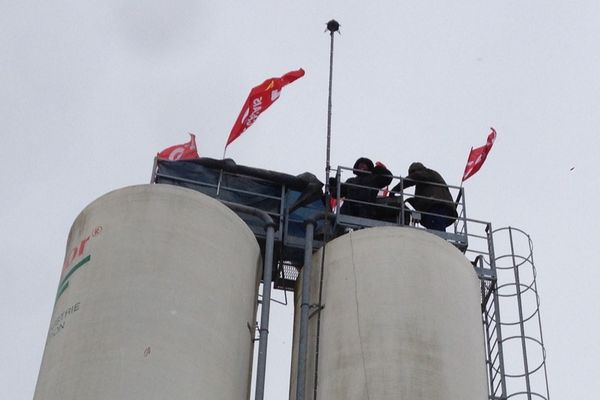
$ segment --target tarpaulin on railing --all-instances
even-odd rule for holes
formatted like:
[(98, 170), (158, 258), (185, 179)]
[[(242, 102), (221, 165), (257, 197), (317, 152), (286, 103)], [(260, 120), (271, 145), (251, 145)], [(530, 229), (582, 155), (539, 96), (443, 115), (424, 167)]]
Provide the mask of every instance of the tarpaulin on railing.
[[(313, 174), (306, 172), (296, 176), (279, 172), (237, 165), (232, 159), (220, 160), (208, 158), (201, 158), (194, 160), (183, 160), (177, 161), (157, 160), (157, 167), (154, 182), (171, 184), (189, 188), (219, 199), (258, 208), (271, 214), (278, 224), (282, 215), (293, 214), (294, 228), (295, 233), (304, 235), (303, 224), (295, 218), (311, 215), (324, 210), (322, 203), (323, 195), (322, 189), (323, 185)], [(261, 225), (260, 221), (252, 221), (250, 216), (246, 222), (253, 228), (253, 224)]]

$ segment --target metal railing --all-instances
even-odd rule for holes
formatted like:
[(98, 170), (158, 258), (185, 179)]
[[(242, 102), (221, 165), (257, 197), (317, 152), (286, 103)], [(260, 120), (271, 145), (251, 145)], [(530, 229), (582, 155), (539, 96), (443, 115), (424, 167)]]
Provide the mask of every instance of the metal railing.
[[(443, 205), (456, 210), (456, 218), (433, 211), (415, 210), (409, 203), (415, 200), (423, 200), (432, 201), (431, 198), (416, 195), (404, 189), (406, 179), (399, 176), (392, 176), (391, 187), (399, 186), (401, 190), (393, 191), (375, 196), (374, 202), (361, 200), (350, 197), (343, 198), (342, 193), (352, 190), (364, 193), (374, 193), (381, 189), (344, 181), (344, 178), (353, 172), (353, 168), (338, 166), (335, 180), (336, 184), (333, 193), (338, 203), (335, 209), (336, 223), (340, 230), (366, 227), (392, 225), (400, 225), (426, 228), (421, 223), (424, 217), (429, 216), (449, 219), (449, 223), (446, 230), (428, 230), (454, 244), (463, 251), (468, 247), (468, 232), (464, 191), (463, 187), (433, 183), (426, 183), (432, 186), (447, 187), (454, 200), (434, 199), (435, 203)], [(367, 216), (354, 214), (345, 210), (352, 208), (357, 209), (363, 207), (367, 210)]]
[[(283, 218), (286, 207), (285, 200), (286, 187), (260, 178), (244, 175), (243, 179), (251, 185), (254, 190), (246, 190), (238, 184), (241, 175), (221, 170), (214, 170), (215, 176), (196, 179), (191, 179), (162, 172), (158, 167), (153, 174), (152, 183), (163, 183), (186, 187), (203, 193), (218, 200), (253, 207), (266, 212), (274, 220), (276, 229), (276, 239), (281, 240)], [(262, 222), (254, 216), (244, 216), (242, 217), (256, 236), (264, 239), (264, 231)]]

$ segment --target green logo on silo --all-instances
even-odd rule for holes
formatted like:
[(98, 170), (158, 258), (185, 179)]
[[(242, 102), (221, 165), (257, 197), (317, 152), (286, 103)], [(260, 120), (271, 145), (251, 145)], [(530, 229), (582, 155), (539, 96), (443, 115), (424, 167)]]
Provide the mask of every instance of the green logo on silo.
[[(91, 260), (91, 255), (89, 254), (81, 259), (80, 258), (84, 252), (87, 244), (92, 238), (98, 236), (102, 231), (102, 226), (97, 226), (90, 235), (81, 240), (77, 246), (75, 246), (68, 251), (63, 266), (63, 272), (64, 276), (61, 280), (58, 289), (55, 301), (55, 303), (69, 286), (69, 280), (72, 275), (82, 267), (86, 265)], [(65, 272), (72, 265), (69, 271), (65, 274)], [(75, 261), (79, 259), (80, 260), (73, 265)]]
[(91, 255), (87, 255), (87, 256), (77, 263), (67, 274), (62, 280), (60, 284), (59, 283), (59, 287), (55, 301), (57, 301), (64, 291), (68, 288), (69, 284), (68, 280), (72, 275), (75, 272), (80, 268), (90, 261), (91, 257)]

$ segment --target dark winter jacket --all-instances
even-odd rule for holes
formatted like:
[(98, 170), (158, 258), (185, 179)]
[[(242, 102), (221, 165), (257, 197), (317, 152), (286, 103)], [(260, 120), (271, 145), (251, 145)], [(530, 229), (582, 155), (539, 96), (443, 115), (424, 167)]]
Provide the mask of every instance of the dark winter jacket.
[[(415, 185), (415, 197), (410, 198), (406, 201), (413, 206), (418, 211), (429, 212), (433, 207), (446, 209), (445, 215), (455, 218), (457, 217), (456, 206), (453, 198), (446, 183), (440, 174), (434, 170), (425, 167), (423, 164), (416, 162), (409, 167), (409, 174), (404, 180), (403, 188), (405, 189)], [(398, 184), (391, 190), (401, 192), (401, 184)]]
[[(342, 214), (346, 214), (368, 218), (374, 217), (377, 208), (368, 205), (355, 202), (358, 201), (368, 203), (375, 203), (379, 190), (389, 185), (393, 178), (391, 173), (385, 166), (374, 166), (370, 173), (357, 170), (355, 172), (356, 176), (346, 180), (346, 182), (341, 184), (340, 191), (341, 197), (351, 201), (345, 201), (340, 211)], [(336, 184), (335, 179), (332, 182), (332, 196), (336, 197)]]

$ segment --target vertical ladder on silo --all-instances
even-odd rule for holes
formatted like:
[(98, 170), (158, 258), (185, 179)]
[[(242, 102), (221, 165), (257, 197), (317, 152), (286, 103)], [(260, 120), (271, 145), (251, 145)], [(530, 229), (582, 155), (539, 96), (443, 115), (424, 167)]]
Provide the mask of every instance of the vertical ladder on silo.
[(482, 280), (482, 315), (484, 328), (488, 374), (489, 392), (489, 400), (506, 400), (506, 387), (502, 345), (499, 303), (497, 288), (497, 280), (494, 278), (490, 280)]

